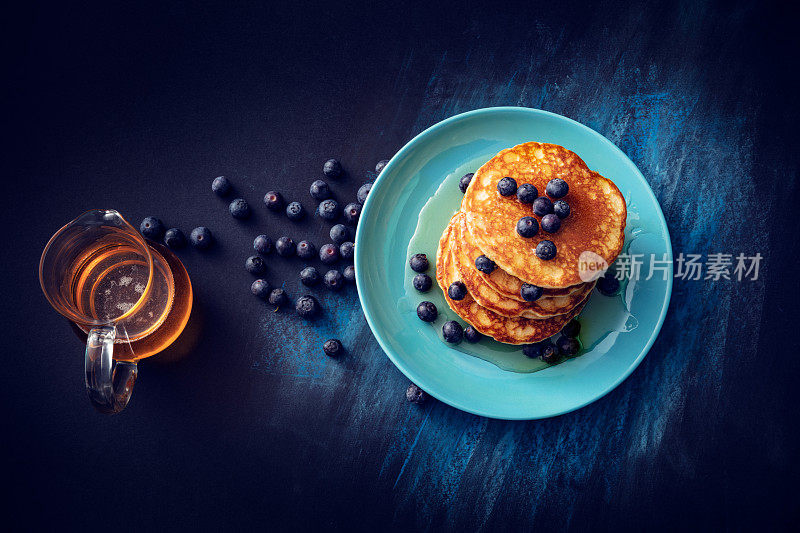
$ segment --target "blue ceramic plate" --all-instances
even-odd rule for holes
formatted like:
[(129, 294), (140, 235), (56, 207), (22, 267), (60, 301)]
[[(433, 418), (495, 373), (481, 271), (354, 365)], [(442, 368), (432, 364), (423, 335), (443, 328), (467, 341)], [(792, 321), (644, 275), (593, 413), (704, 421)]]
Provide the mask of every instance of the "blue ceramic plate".
[[(645, 179), (631, 161), (611, 142), (586, 126), (556, 114), (528, 108), (502, 107), (471, 111), (440, 122), (415, 137), (393, 157), (374, 184), (363, 210), (356, 237), (355, 258), (358, 291), (368, 324), (388, 357), (410, 380), (435, 397), (459, 409), (483, 416), (505, 419), (535, 419), (559, 415), (580, 408), (610, 392), (638, 366), (653, 343), (665, 318), (672, 289), (672, 254), (668, 230), (659, 205)], [(534, 373), (510, 372), (443, 343), (434, 328), (418, 319), (412, 306), (401, 304), (410, 298), (404, 286), (408, 244), (415, 231), (420, 211), (448, 174), (465, 169), (475, 170), (502, 149), (532, 140), (562, 145), (578, 154), (594, 170), (613, 180), (627, 199), (629, 210), (625, 252), (643, 255), (640, 280), (625, 284), (617, 303), (611, 304), (595, 291), (580, 318), (585, 330), (594, 331), (581, 356)], [(650, 260), (654, 254), (661, 267), (648, 279)]]

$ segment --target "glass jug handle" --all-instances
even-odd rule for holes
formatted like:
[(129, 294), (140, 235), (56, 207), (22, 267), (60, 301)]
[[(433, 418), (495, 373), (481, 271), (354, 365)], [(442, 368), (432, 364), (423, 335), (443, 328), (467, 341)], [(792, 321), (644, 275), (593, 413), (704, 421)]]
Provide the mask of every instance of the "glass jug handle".
[(113, 326), (102, 326), (91, 329), (88, 335), (86, 348), (85, 367), (86, 374), (85, 379), (89, 399), (98, 411), (111, 414), (117, 413), (124, 409), (130, 398), (138, 371), (136, 362), (114, 361), (113, 356), (114, 341), (117, 329)]

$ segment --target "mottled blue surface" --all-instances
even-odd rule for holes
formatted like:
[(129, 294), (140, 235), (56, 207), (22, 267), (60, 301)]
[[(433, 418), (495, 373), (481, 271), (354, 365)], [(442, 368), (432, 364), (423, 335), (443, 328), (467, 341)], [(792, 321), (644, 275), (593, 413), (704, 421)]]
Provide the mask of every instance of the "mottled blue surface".
[[(282, 11), (265, 5), (233, 8), (179, 3), (158, 6), (34, 7), (11, 15), (19, 48), (10, 62), (8, 168), (17, 185), (4, 212), (7, 305), (1, 311), (4, 364), (0, 384), (7, 429), (3, 442), (3, 469), (13, 493), (3, 501), (10, 524), (24, 527), (209, 528), (405, 530), (682, 529), (785, 527), (798, 515), (796, 403), (800, 348), (795, 330), (798, 185), (796, 79), (797, 36), (786, 13), (758, 4), (721, 5), (691, 2), (639, 6), (611, 3), (414, 10), (406, 6), (359, 8), (334, 4)], [(486, 420), (433, 401), (420, 407), (404, 401), (407, 382), (382, 353), (366, 325), (353, 287), (338, 296), (316, 289), (326, 314), (313, 326), (253, 301), (243, 264), (255, 235), (306, 237), (321, 245), (329, 228), (312, 219), (296, 225), (259, 207), (262, 194), (273, 187), (313, 209), (307, 190), (327, 157), (338, 156), (350, 174), (331, 188), (347, 202), (375, 166), (421, 130), (455, 113), (496, 104), (528, 106), (556, 112), (588, 125), (616, 143), (642, 171), (663, 207), (675, 253), (762, 253), (761, 278), (756, 282), (677, 281), (664, 329), (644, 362), (621, 386), (594, 404), (558, 418), (526, 423)], [(192, 326), (176, 348), (143, 363), (131, 405), (119, 417), (94, 414), (83, 394), (81, 344), (40, 295), (34, 271), (42, 246), (59, 226), (87, 207), (114, 207), (135, 221), (152, 214), (184, 229), (206, 224), (218, 237), (219, 247), (205, 255), (189, 250), (181, 254), (195, 285), (197, 300)], [(210, 180), (225, 173), (254, 208), (255, 218), (244, 225), (228, 217), (226, 204), (210, 193)], [(300, 261), (270, 260), (269, 280), (297, 295)], [(323, 357), (320, 344), (332, 335), (341, 338), (349, 353), (339, 361)]]

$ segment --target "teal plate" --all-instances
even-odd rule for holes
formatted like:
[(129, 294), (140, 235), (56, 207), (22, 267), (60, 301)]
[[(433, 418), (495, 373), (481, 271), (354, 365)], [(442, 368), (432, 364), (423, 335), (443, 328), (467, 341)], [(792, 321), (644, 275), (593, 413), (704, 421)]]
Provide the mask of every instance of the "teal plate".
[[(373, 186), (364, 207), (356, 235), (355, 260), (358, 293), (369, 327), (392, 362), (413, 382), (438, 399), (457, 408), (474, 414), (501, 419), (539, 419), (563, 414), (594, 402), (617, 386), (638, 366), (655, 340), (665, 318), (672, 289), (672, 253), (669, 234), (660, 206), (643, 176), (622, 151), (596, 131), (557, 114), (528, 108), (501, 107), (475, 110), (446, 119), (416, 136), (391, 159)], [(509, 371), (465, 352), (470, 346), (453, 347), (442, 342), (436, 328), (419, 320), (408, 300), (431, 299), (417, 295), (410, 295), (406, 287), (408, 245), (416, 229), (419, 213), (448, 175), (467, 169), (472, 172), (502, 149), (532, 140), (562, 145), (578, 154), (592, 169), (614, 181), (625, 197), (629, 209), (625, 252), (642, 260), (639, 280), (625, 283), (617, 301), (594, 293), (581, 315), (583, 351), (580, 356), (539, 371), (527, 373)], [(583, 338), (587, 330), (591, 339)]]

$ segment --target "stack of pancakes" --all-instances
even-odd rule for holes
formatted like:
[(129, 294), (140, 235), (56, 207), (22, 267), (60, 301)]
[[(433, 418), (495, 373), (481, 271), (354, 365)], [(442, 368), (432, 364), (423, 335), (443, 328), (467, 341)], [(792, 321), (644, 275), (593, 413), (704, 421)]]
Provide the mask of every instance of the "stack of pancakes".
[[(583, 282), (578, 259), (583, 252), (591, 252), (610, 265), (622, 250), (627, 212), (623, 196), (612, 182), (592, 170), (574, 153), (558, 145), (529, 142), (501, 151), (474, 174), (458, 212), (452, 217), (441, 238), (437, 252), (436, 277), (450, 308), (480, 332), (500, 342), (511, 344), (533, 343), (554, 335), (583, 309), (595, 285), (595, 281)], [(570, 204), (570, 215), (562, 220), (561, 229), (551, 234), (541, 230), (532, 238), (524, 238), (516, 232), (517, 221), (524, 216), (534, 216), (531, 205), (520, 202), (515, 195), (504, 197), (499, 194), (497, 184), (504, 177), (513, 177), (518, 186), (527, 183), (533, 184), (542, 196), (550, 179), (561, 178), (569, 184), (569, 192), (563, 199)], [(558, 250), (554, 259), (542, 260), (535, 253), (536, 245), (545, 239), (553, 242)], [(521, 295), (522, 283), (543, 287), (543, 295), (534, 302), (525, 301)], [(448, 295), (448, 286), (457, 281), (463, 282), (469, 292), (463, 300), (454, 300)], [(479, 271), (474, 260), (483, 254), (496, 263), (497, 268), (489, 274)]]

